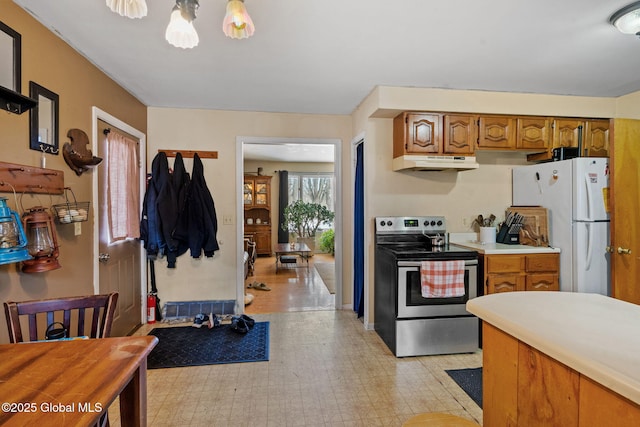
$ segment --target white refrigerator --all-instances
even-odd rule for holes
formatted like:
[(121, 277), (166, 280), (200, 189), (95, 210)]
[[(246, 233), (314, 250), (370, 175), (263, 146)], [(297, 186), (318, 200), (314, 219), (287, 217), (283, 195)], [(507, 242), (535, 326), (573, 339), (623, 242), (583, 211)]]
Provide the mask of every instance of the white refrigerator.
[(610, 240), (608, 199), (609, 173), (608, 158), (595, 158), (582, 157), (566, 160), (513, 168), (512, 184), (512, 200), (514, 206), (541, 206), (548, 209), (549, 244), (560, 249), (560, 291), (597, 293), (610, 296), (610, 258), (607, 248)]

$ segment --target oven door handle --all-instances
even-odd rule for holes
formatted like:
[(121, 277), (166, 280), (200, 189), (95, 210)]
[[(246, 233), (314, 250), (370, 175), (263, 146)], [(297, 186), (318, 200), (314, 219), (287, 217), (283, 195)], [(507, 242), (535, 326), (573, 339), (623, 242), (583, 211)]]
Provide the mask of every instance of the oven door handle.
[[(398, 261), (397, 263), (398, 267), (413, 267), (420, 268), (421, 266), (421, 261)], [(478, 260), (465, 260), (465, 266), (479, 265), (478, 264)]]

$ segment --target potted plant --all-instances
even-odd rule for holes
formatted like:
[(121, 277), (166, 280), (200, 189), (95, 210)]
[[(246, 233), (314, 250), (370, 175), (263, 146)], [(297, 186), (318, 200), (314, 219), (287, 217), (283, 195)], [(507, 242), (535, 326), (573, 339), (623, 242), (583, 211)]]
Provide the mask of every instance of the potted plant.
[(320, 247), (321, 250), (331, 254), (333, 256), (335, 256), (335, 233), (333, 229), (329, 229), (322, 233), (319, 239)]
[(296, 234), (297, 240), (306, 243), (313, 253), (315, 246), (314, 240), (317, 230), (323, 224), (328, 224), (334, 219), (335, 214), (323, 205), (315, 203), (308, 203), (298, 200), (285, 208), (284, 213), (284, 222), (282, 225), (282, 229)]

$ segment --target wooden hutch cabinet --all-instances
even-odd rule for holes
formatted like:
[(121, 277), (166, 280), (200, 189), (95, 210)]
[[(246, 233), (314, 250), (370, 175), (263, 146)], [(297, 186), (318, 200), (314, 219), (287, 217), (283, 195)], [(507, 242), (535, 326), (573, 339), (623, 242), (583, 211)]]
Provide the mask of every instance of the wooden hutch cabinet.
[(271, 211), (270, 207), (271, 195), (271, 176), (265, 176), (245, 175), (243, 189), (244, 213), (244, 231), (245, 235), (251, 235), (256, 244), (256, 254), (271, 256)]

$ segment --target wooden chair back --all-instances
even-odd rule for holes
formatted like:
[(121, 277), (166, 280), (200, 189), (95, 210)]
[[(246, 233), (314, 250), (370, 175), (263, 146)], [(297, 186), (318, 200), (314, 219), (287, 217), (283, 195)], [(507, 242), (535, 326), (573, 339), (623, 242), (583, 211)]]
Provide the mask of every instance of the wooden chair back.
[[(10, 341), (12, 343), (24, 342), (26, 337), (30, 341), (45, 340), (44, 334), (48, 326), (56, 322), (62, 323), (71, 337), (80, 336), (87, 336), (91, 338), (105, 338), (110, 336), (111, 329), (118, 298), (118, 292), (114, 292), (107, 294), (36, 300), (17, 302), (5, 302), (4, 305)], [(28, 336), (22, 332), (21, 318), (28, 320)], [(38, 320), (46, 320), (46, 322), (38, 323)], [(91, 327), (87, 332), (86, 326)]]

